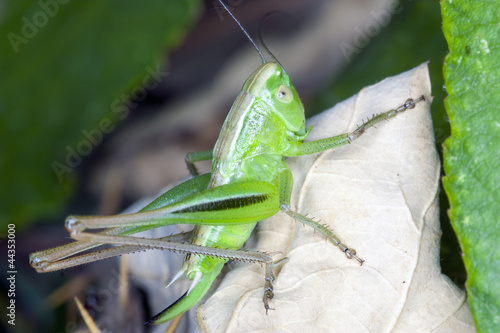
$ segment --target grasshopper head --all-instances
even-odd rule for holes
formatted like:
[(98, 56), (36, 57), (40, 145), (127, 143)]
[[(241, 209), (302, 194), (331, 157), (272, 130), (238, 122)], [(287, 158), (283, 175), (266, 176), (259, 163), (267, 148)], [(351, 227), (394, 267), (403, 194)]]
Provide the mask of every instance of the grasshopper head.
[(297, 135), (302, 136), (306, 134), (304, 108), (299, 97), (286, 72), (275, 62), (267, 62), (263, 64), (248, 78), (243, 87), (243, 91), (246, 91), (257, 97), (268, 105), (284, 123), (287, 129)]

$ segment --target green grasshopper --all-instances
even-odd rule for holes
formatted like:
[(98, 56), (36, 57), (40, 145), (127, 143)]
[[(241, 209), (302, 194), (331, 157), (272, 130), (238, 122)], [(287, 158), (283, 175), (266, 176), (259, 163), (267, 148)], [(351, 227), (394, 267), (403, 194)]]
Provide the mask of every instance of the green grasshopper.
[[(286, 72), (278, 61), (267, 61), (260, 50), (245, 30), (223, 3), (219, 0), (257, 50), (263, 62), (247, 80), (232, 106), (222, 128), (213, 150), (188, 154), (186, 158), (187, 167), (193, 177), (163, 194), (137, 213), (109, 216), (69, 216), (66, 220), (66, 228), (76, 242), (31, 254), (29, 263), (39, 272), (49, 272), (145, 249), (160, 249), (186, 253), (182, 268), (171, 283), (184, 274), (192, 281), (191, 287), (180, 299), (149, 320), (147, 324), (158, 324), (166, 322), (190, 309), (203, 297), (228, 260), (241, 260), (265, 264), (265, 276), (263, 302), (266, 312), (270, 309), (269, 300), (273, 298), (273, 267), (283, 259), (275, 261), (270, 254), (256, 251), (239, 251), (258, 222), (274, 215), (280, 211), (317, 230), (341, 250), (350, 259), (356, 259), (361, 265), (365, 261), (358, 257), (355, 250), (345, 245), (332, 231), (312, 219), (291, 210), (290, 205), (293, 177), (283, 158), (316, 153), (348, 144), (363, 134), (365, 130), (408, 109), (412, 109), (424, 96), (415, 100), (410, 99), (395, 109), (376, 115), (351, 132), (311, 142), (304, 142), (312, 128), (306, 129), (304, 107)], [(155, 239), (129, 236), (136, 233), (173, 224), (190, 224), (196, 226), (192, 232)], [(211, 173), (199, 175), (194, 163), (204, 160), (212, 160)], [(120, 246), (75, 256), (80, 253), (104, 244), (115, 244)], [(106, 229), (99, 232), (87, 232), (86, 229)]]

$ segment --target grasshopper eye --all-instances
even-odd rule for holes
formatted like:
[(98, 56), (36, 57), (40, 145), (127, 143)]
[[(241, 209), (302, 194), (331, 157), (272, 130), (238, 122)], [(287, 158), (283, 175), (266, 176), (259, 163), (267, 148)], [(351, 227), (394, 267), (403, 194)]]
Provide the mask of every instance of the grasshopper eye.
[(292, 92), (289, 88), (284, 85), (280, 85), (276, 91), (275, 95), (278, 100), (283, 103), (288, 104), (292, 101), (294, 97)]

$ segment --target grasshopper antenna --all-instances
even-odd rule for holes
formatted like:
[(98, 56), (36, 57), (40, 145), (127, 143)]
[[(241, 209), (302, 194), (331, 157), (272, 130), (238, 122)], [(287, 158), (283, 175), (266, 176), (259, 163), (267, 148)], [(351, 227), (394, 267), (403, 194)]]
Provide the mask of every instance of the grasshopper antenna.
[(283, 11), (272, 11), (264, 16), (261, 20), (259, 24), (259, 40), (262, 45), (262, 46), (266, 52), (270, 55), (277, 64), (284, 70), (283, 66), (280, 62), (270, 50), (267, 46), (264, 41), (263, 34), (264, 27), (267, 22), (273, 17), (277, 15), (279, 15), (286, 16), (290, 18), (289, 14)]
[(236, 18), (229, 10), (222, 0), (219, 0), (219, 1), (224, 8), (237, 24), (240, 28), (242, 31), (253, 45), (257, 51), (261, 58), (263, 63), (265, 63), (267, 62), (263, 54), (259, 48), (253, 40), (248, 33), (241, 24)]

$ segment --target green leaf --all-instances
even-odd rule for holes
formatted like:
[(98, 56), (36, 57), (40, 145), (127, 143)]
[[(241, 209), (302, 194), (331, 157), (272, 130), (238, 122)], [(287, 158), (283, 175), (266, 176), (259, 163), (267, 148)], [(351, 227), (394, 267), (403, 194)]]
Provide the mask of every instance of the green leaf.
[(500, 123), (498, 115), (500, 75), (500, 38), (499, 34), (500, 16), (500, 1), (490, 1), (485, 6), (477, 2), (450, 0), (442, 0), (441, 4), (443, 19), (443, 30), (449, 46), (449, 53), (446, 58), (444, 66), (445, 85), (449, 95), (444, 103), (451, 122), (451, 137), (446, 140), (444, 153), (446, 176), (443, 180), (445, 189), (449, 197), (451, 207), (449, 214), (463, 251), (463, 257), (468, 274), (467, 287), (470, 305), (478, 330), (482, 332), (498, 332), (500, 327), (500, 254), (498, 243), (500, 236), (499, 218), (500, 190), (500, 157)]
[(159, 0), (145, 2), (131, 1), (70, 1), (64, 0), (26, 1), (11, 0), (5, 3), (0, 25), (0, 49), (2, 53), (0, 60), (0, 124), (1, 142), (0, 179), (3, 189), (0, 198), (0, 221), (20, 223), (38, 217), (47, 217), (63, 204), (74, 187), (74, 171), (82, 161), (100, 142), (104, 134), (109, 133), (128, 113), (127, 103), (130, 96), (138, 100), (145, 97), (143, 92), (162, 82), (167, 74), (160, 66), (165, 53), (179, 43), (189, 25), (198, 12), (198, 0), (171, 1)]

